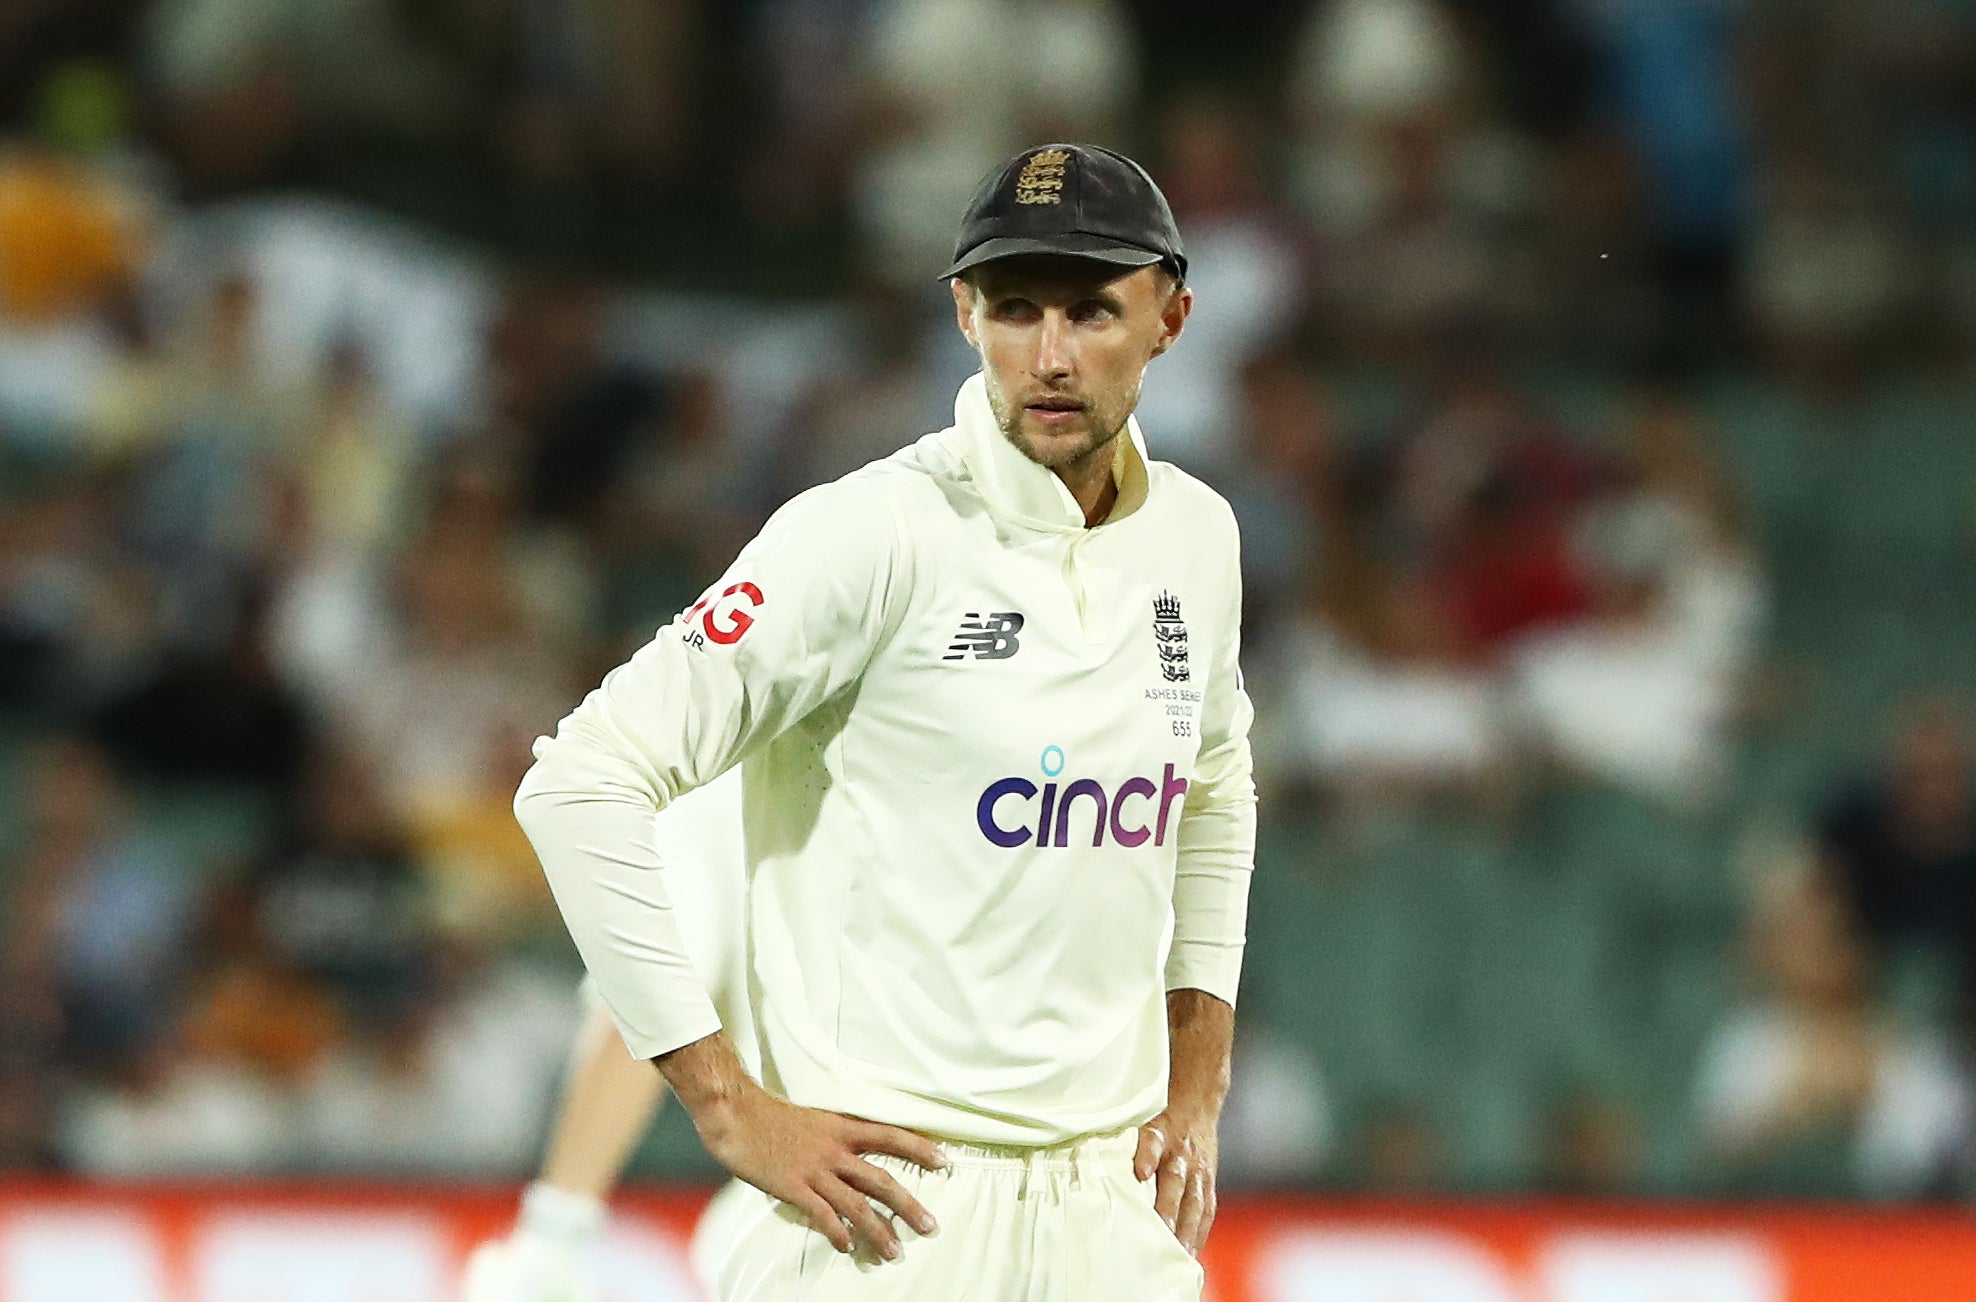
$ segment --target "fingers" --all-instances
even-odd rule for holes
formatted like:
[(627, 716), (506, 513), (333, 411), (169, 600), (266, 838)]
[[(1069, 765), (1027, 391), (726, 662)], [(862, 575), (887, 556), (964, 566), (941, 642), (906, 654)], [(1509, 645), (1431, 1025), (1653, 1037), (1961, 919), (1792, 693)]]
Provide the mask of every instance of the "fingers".
[(1176, 1229), (1179, 1211), (1189, 1172), (1188, 1164), (1183, 1157), (1177, 1155), (1171, 1159), (1162, 1162), (1157, 1173), (1155, 1209), (1170, 1230)]
[(1175, 1225), (1176, 1236), (1191, 1254), (1197, 1255), (1207, 1236), (1207, 1231), (1214, 1214), (1214, 1190), (1212, 1178), (1206, 1171), (1196, 1170), (1185, 1182), (1185, 1188)]
[(839, 1174), (845, 1182), (866, 1195), (877, 1199), (923, 1235), (937, 1234), (938, 1226), (934, 1217), (890, 1174), (864, 1161), (853, 1159)]
[(852, 1148), (859, 1153), (879, 1152), (907, 1159), (928, 1170), (943, 1170), (948, 1162), (935, 1142), (910, 1130), (874, 1123), (856, 1123), (846, 1137)]
[(813, 1190), (804, 1188), (791, 1194), (786, 1201), (809, 1218), (816, 1231), (827, 1239), (837, 1251), (849, 1253), (853, 1245), (850, 1231), (831, 1203)]
[(1138, 1145), (1133, 1166), (1135, 1178), (1142, 1182), (1150, 1177), (1157, 1168), (1164, 1154), (1165, 1134), (1154, 1126), (1148, 1125), (1140, 1127)]
[[(885, 1260), (896, 1260), (902, 1251), (900, 1243), (889, 1221), (876, 1210), (864, 1194), (839, 1178), (828, 1183), (821, 1191), (837, 1215), (850, 1222), (855, 1234), (861, 1237)], [(847, 1244), (840, 1251), (850, 1251)]]

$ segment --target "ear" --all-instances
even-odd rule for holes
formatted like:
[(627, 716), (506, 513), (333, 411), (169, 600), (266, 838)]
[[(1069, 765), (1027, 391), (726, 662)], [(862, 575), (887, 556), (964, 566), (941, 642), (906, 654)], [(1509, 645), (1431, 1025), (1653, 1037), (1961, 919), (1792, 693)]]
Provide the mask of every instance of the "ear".
[(1180, 337), (1191, 310), (1194, 299), (1192, 289), (1182, 286), (1170, 293), (1161, 311), (1162, 332), (1154, 347), (1152, 356), (1158, 356), (1168, 350)]
[(972, 287), (963, 277), (955, 277), (950, 280), (950, 288), (954, 299), (957, 325), (970, 345), (978, 347), (973, 324), (974, 292)]

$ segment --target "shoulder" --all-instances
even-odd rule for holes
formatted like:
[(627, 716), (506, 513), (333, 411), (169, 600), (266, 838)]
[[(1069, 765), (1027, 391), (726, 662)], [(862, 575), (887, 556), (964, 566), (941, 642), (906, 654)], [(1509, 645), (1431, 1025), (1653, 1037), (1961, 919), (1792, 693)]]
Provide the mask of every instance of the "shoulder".
[(843, 572), (852, 569), (898, 570), (909, 563), (930, 515), (944, 499), (935, 480), (925, 468), (899, 455), (872, 462), (839, 478), (801, 491), (773, 512), (747, 550), (762, 556), (804, 557), (807, 563)]
[(837, 479), (808, 488), (788, 500), (771, 515), (768, 528), (834, 526), (866, 534), (886, 532), (894, 527), (900, 514), (907, 509), (927, 481), (926, 473), (889, 457), (868, 464)]
[(1233, 507), (1221, 493), (1201, 479), (1169, 462), (1149, 460), (1147, 464), (1149, 493), (1153, 500), (1164, 502), (1164, 509), (1173, 513), (1181, 527), (1195, 540), (1234, 546), (1239, 545), (1239, 528)]

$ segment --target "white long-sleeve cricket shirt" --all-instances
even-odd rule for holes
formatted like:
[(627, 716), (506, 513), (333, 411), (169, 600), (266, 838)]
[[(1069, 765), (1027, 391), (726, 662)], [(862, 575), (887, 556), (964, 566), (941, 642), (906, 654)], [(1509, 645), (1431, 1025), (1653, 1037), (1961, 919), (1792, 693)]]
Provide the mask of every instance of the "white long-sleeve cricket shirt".
[(1135, 421), (1120, 442), (1118, 503), (1105, 524), (1089, 528), (1067, 488), (1002, 437), (978, 375), (959, 391), (954, 425), (784, 505), (705, 596), (602, 682), (536, 751), (515, 803), (579, 950), (632, 1052), (654, 1057), (720, 1028), (668, 904), (667, 873), (651, 841), (652, 810), (742, 764), (750, 998), (765, 1085), (791, 1100), (968, 1142), (1042, 1145), (1140, 1123), (1164, 1107), (1168, 1068), (1164, 991), (1195, 987), (1234, 1002), (1243, 946), (1255, 811), (1248, 738), (1251, 710), (1237, 670), (1240, 593), (1236, 522), (1219, 495), (1171, 465), (1147, 460)]

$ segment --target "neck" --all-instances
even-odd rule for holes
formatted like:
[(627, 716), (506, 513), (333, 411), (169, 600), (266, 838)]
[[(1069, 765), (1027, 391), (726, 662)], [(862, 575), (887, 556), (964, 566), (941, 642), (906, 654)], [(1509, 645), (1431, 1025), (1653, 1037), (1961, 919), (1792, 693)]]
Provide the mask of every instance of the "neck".
[(1118, 439), (1114, 438), (1089, 457), (1053, 468), (1054, 472), (1069, 490), (1083, 512), (1087, 528), (1102, 523), (1108, 516), (1117, 500), (1117, 486), (1113, 472), (1114, 460), (1117, 454)]

